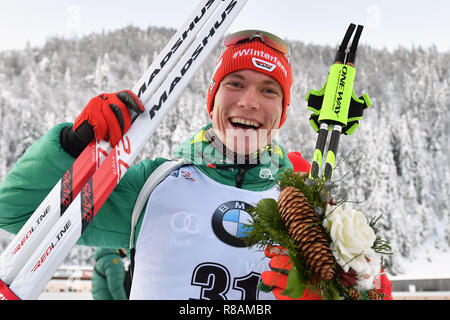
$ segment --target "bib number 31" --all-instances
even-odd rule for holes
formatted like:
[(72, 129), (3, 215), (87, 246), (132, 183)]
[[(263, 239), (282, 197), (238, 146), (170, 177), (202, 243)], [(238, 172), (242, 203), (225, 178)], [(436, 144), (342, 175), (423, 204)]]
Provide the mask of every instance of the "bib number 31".
[(191, 283), (192, 285), (201, 287), (199, 300), (228, 300), (227, 295), (231, 285), (233, 290), (238, 290), (241, 294), (241, 300), (258, 300), (258, 292), (257, 285), (261, 275), (253, 271), (242, 277), (231, 278), (230, 273), (227, 268), (222, 265), (215, 263), (207, 262), (198, 265), (194, 270)]

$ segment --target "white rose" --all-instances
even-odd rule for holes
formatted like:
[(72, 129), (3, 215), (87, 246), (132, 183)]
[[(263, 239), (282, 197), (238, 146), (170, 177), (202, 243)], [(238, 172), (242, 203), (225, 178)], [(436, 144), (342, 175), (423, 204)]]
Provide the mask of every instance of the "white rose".
[[(359, 276), (366, 277), (370, 277), (374, 275), (374, 264), (379, 262), (376, 254), (371, 248), (376, 238), (374, 231), (369, 225), (366, 218), (362, 212), (351, 208), (344, 208), (343, 206), (333, 207), (327, 210), (327, 215), (323, 222), (323, 226), (328, 230), (332, 240), (331, 249), (336, 260), (346, 273), (350, 268), (354, 269)], [(377, 274), (380, 270), (380, 266), (378, 263), (378, 267)], [(357, 279), (362, 281), (364, 279)]]

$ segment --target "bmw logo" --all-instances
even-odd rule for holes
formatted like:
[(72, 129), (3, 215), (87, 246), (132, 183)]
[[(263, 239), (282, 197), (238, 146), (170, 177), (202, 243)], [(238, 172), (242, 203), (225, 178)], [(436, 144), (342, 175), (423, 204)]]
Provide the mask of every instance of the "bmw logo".
[(246, 243), (243, 239), (246, 235), (244, 233), (250, 231), (252, 220), (251, 216), (246, 211), (253, 206), (241, 201), (229, 201), (219, 206), (215, 211), (212, 218), (212, 228), (214, 233), (222, 242), (235, 247), (247, 247)]

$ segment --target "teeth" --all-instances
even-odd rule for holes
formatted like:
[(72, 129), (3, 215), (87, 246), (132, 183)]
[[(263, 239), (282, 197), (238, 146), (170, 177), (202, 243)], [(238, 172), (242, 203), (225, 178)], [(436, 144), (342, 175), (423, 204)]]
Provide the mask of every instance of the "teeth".
[(261, 127), (260, 126), (260, 124), (256, 121), (244, 119), (236, 117), (234, 117), (229, 120), (234, 124), (238, 124), (237, 123), (246, 125), (251, 126), (257, 128)]

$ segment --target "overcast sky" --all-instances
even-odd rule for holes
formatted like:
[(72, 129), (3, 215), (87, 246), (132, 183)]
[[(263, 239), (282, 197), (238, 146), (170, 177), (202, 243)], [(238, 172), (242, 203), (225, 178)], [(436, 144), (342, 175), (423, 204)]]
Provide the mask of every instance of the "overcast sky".
[[(253, 28), (270, 31), (284, 38), (303, 41), (308, 43), (337, 45), (350, 22), (358, 23), (366, 26), (360, 42), (376, 48), (394, 49), (400, 45), (405, 47), (418, 46), (427, 47), (434, 43), (440, 51), (450, 51), (450, 0), (314, 0), (249, 0), (244, 8), (231, 27), (230, 31)], [(113, 30), (130, 25), (146, 28), (151, 25), (178, 28), (200, 1), (198, 0), (29, 0), (0, 0), (0, 50), (23, 48), (28, 41), (31, 45), (42, 45), (48, 37), (57, 35), (67, 37), (84, 35), (89, 33)]]

